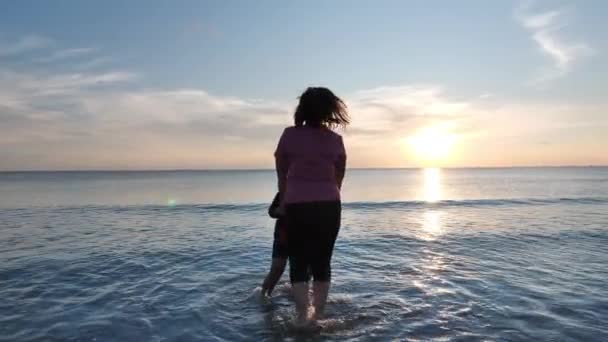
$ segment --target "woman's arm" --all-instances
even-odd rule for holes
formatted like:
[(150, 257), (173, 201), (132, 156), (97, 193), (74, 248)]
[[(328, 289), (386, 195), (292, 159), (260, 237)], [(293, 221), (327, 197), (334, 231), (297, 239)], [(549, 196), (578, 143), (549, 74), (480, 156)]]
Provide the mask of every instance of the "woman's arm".
[(279, 140), (277, 148), (275, 152), (275, 167), (277, 174), (278, 185), (278, 189), (280, 194), (281, 204), (282, 204), (286, 187), (287, 179), (287, 175), (289, 168), (289, 159), (285, 147), (285, 137), (286, 133), (284, 131)]
[(275, 165), (277, 174), (278, 184), (278, 188), (280, 195), (281, 200), (286, 189), (286, 184), (287, 172), (289, 167), (289, 163), (287, 157), (278, 155), (275, 158)]
[(341, 151), (336, 161), (335, 166), (335, 173), (337, 185), (340, 190), (341, 190), (342, 185), (345, 174), (346, 164), (346, 154), (342, 139), (340, 136), (340, 147)]
[(343, 181), (345, 174), (346, 158), (340, 158), (340, 159), (336, 164), (336, 179), (338, 188), (341, 189)]

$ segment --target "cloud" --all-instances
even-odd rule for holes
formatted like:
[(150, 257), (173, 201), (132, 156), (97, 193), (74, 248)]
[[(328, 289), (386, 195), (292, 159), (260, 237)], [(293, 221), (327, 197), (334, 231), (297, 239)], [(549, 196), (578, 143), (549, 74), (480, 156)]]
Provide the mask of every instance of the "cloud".
[(271, 101), (242, 99), (237, 97), (214, 95), (200, 89), (146, 89), (130, 84), (136, 75), (126, 72), (109, 70), (95, 73), (54, 73), (0, 71), (0, 169), (130, 168), (223, 167), (239, 167), (271, 157), (276, 138), (289, 119), (287, 105)]
[(112, 71), (96, 73), (78, 73), (56, 74), (51, 75), (45, 74), (33, 74), (3, 70), (0, 69), (0, 89), (7, 94), (19, 94), (14, 96), (29, 98), (57, 94), (72, 94), (85, 89), (125, 82), (133, 79), (137, 76), (131, 72), (119, 71)]
[(4, 57), (8, 56), (17, 55), (35, 50), (41, 49), (49, 46), (54, 42), (50, 39), (42, 36), (34, 35), (28, 35), (21, 38), (14, 42), (9, 43), (0, 41), (0, 57)]
[(59, 50), (52, 52), (49, 56), (41, 57), (36, 59), (37, 62), (46, 63), (50, 63), (82, 56), (90, 54), (97, 50), (93, 48), (71, 48), (69, 49)]
[[(71, 62), (74, 69), (83, 70), (93, 69), (108, 64), (112, 59), (107, 56), (101, 56), (97, 55), (98, 49), (91, 47), (77, 47), (61, 49), (56, 49), (56, 43), (52, 39), (38, 35), (29, 35), (10, 41), (5, 40), (0, 33), (0, 58), (5, 57), (19, 57), (22, 64), (28, 63), (47, 64), (62, 62), (68, 60)], [(26, 56), (21, 56), (25, 54), (29, 54)], [(89, 58), (83, 59), (85, 57)]]
[[(282, 128), (290, 124), (294, 103), (214, 94), (202, 89), (151, 89), (138, 86), (136, 75), (116, 70), (81, 73), (21, 72), (0, 69), (0, 169), (106, 169), (268, 167), (272, 165), (272, 152)], [(354, 123), (344, 133), (352, 152), (349, 158), (351, 166), (402, 166), (408, 162), (415, 163), (403, 144), (406, 139), (429, 127), (439, 127), (463, 141), (470, 137), (505, 134), (499, 130), (487, 131), (497, 117), (488, 118), (488, 113), (500, 113), (505, 125), (512, 124), (514, 114), (511, 108), (490, 108), (476, 96), (466, 99), (452, 96), (439, 85), (408, 85), (372, 88), (341, 95), (346, 99)], [(511, 127), (508, 132), (518, 131), (518, 127)]]
[(537, 77), (536, 82), (546, 81), (558, 78), (564, 76), (572, 70), (574, 65), (583, 58), (589, 56), (593, 53), (593, 49), (585, 42), (581, 41), (568, 41), (564, 36), (563, 31), (566, 26), (565, 15), (566, 10), (556, 10), (534, 13), (529, 13), (528, 6), (520, 6), (516, 12), (516, 17), (522, 26), (530, 32), (532, 40), (536, 43), (539, 48), (552, 62), (552, 66), (544, 70), (539, 77)]
[[(101, 67), (94, 70), (58, 71), (43, 63), (28, 71), (11, 69), (6, 65), (0, 65), (0, 170), (31, 169), (96, 169), (255, 168), (273, 166), (272, 152), (283, 127), (291, 124), (295, 103), (217, 94), (199, 88), (181, 88), (163, 89), (143, 87), (137, 74), (128, 71)], [(451, 165), (483, 164), (482, 159), (498, 165), (504, 146), (510, 146), (509, 162), (516, 163), (529, 139), (552, 141), (554, 132), (566, 132), (561, 138), (568, 139), (599, 127), (596, 113), (606, 112), (597, 108), (568, 107), (521, 104), (515, 105), (496, 94), (489, 96), (456, 97), (438, 84), (409, 85), (377, 87), (341, 95), (347, 102), (354, 123), (345, 131), (350, 166), (359, 167), (380, 166), (391, 167), (416, 165), (401, 141), (429, 127), (439, 127), (459, 138), (459, 143), (469, 146), (462, 153), (462, 160), (455, 159)], [(75, 67), (95, 58), (96, 50), (54, 54), (71, 58)], [(554, 19), (547, 17), (532, 17), (527, 25), (536, 28), (543, 27)], [(590, 124), (584, 127), (575, 126), (583, 120)], [(598, 148), (597, 155), (604, 155)], [(44, 59), (43, 51), (37, 51)]]
[[(145, 89), (129, 83), (138, 80), (130, 73), (110, 70), (96, 73), (30, 73), (0, 70), (0, 169), (107, 168), (192, 168), (219, 167), (259, 167), (272, 164), (272, 152), (282, 128), (290, 124), (294, 103), (245, 98), (212, 94), (202, 89)], [(469, 102), (449, 99), (440, 86), (421, 86), (382, 87), (345, 94), (353, 119), (353, 125), (345, 132), (360, 156), (352, 159), (361, 165), (375, 155), (375, 146), (381, 146), (380, 141), (397, 141), (415, 133), (417, 129), (439, 122), (458, 122), (472, 110)], [(17, 155), (10, 151), (21, 151)]]
[(95, 57), (89, 60), (85, 61), (81, 61), (76, 65), (74, 65), (74, 68), (80, 70), (86, 70), (95, 69), (103, 66), (113, 61), (113, 59), (109, 57), (105, 56), (101, 56), (103, 57)]
[(423, 126), (428, 126), (438, 121), (447, 122), (455, 122), (470, 114), (471, 106), (469, 102), (461, 100), (455, 100), (446, 95), (441, 87), (434, 85), (416, 85), (410, 86), (380, 87), (356, 92), (349, 96), (348, 104), (353, 117), (353, 132), (360, 132), (368, 136), (373, 132), (377, 132), (379, 136), (393, 135), (402, 136), (409, 134)]
[[(282, 128), (291, 123), (291, 114), (295, 103), (254, 99), (213, 94), (202, 89), (146, 89), (130, 83), (133, 79), (110, 70), (105, 72), (81, 74), (41, 74), (0, 71), (0, 169), (85, 169), (226, 168), (271, 167), (272, 153)], [(515, 164), (525, 155), (539, 156), (530, 152), (532, 142), (551, 141), (560, 132), (560, 144), (591, 130), (600, 127), (593, 113), (599, 113), (598, 108), (583, 108), (576, 106), (514, 104), (495, 96), (490, 100), (479, 99), (477, 95), (467, 99), (454, 97), (438, 85), (410, 85), (368, 89), (342, 95), (347, 101), (354, 123), (344, 132), (349, 150), (349, 166), (416, 166), (416, 161), (403, 143), (409, 137), (429, 127), (437, 127), (457, 137), (461, 151), (450, 161), (450, 165), (492, 164), (499, 165), (502, 159)], [(102, 86), (97, 86), (100, 80), (108, 81)], [(582, 121), (590, 124), (578, 127)]]

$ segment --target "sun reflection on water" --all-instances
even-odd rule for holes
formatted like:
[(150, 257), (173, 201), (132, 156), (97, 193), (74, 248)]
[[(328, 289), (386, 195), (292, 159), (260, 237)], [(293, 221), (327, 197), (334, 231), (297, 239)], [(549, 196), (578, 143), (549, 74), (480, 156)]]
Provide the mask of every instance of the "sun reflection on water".
[(443, 229), (442, 220), (443, 212), (439, 211), (428, 211), (423, 214), (422, 227), (422, 237), (426, 240), (433, 240), (439, 236), (443, 234)]
[(424, 200), (427, 202), (436, 202), (440, 200), (442, 196), (441, 181), (441, 170), (438, 168), (425, 168), (424, 171)]

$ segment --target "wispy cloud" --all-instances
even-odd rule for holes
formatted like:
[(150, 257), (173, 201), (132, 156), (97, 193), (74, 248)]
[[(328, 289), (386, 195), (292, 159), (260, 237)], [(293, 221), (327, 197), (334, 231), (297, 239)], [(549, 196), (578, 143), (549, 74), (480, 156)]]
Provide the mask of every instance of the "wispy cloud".
[(471, 111), (471, 102), (453, 99), (446, 95), (441, 86), (431, 85), (413, 85), (406, 86), (380, 87), (356, 92), (350, 95), (348, 103), (355, 119), (353, 125), (355, 131), (365, 132), (369, 136), (373, 131), (378, 132), (378, 136), (394, 135), (398, 137), (402, 137), (423, 126), (429, 125), (439, 121), (457, 121), (469, 111)]
[(81, 70), (86, 70), (98, 68), (104, 66), (113, 61), (113, 59), (109, 57), (105, 56), (101, 56), (103, 57), (95, 57), (89, 60), (84, 61), (80, 61), (77, 65), (74, 65), (74, 68)]
[(0, 89), (6, 92), (19, 94), (24, 97), (60, 94), (66, 94), (70, 95), (84, 90), (90, 88), (129, 81), (137, 78), (134, 73), (122, 71), (110, 71), (95, 73), (73, 73), (48, 75), (43, 73), (37, 74), (9, 71), (0, 69)]
[[(72, 93), (48, 94), (41, 96), (26, 95), (22, 91), (12, 102), (0, 99), (7, 106), (0, 111), (0, 153), (2, 157), (0, 168), (156, 168), (245, 167), (262, 163), (271, 159), (271, 152), (281, 129), (288, 121), (287, 106), (269, 101), (254, 101), (232, 97), (213, 95), (201, 90), (190, 89), (176, 90), (137, 90), (119, 91), (115, 89), (110, 91), (75, 89)], [(23, 152), (17, 155), (11, 154), (17, 149)]]
[(545, 69), (535, 81), (547, 81), (561, 77), (569, 73), (577, 62), (593, 53), (593, 49), (584, 41), (568, 41), (565, 37), (564, 32), (567, 25), (566, 20), (566, 10), (562, 9), (531, 13), (528, 6), (520, 6), (516, 11), (516, 17), (522, 26), (531, 33), (531, 37), (543, 53), (551, 59), (552, 63), (551, 67)]
[(92, 48), (69, 48), (71, 49), (66, 49), (54, 51), (49, 56), (41, 57), (36, 59), (37, 62), (48, 63), (55, 62), (67, 59), (88, 55), (96, 51), (96, 49)]
[(4, 57), (8, 56), (17, 55), (34, 50), (45, 48), (51, 45), (53, 41), (50, 39), (42, 36), (36, 35), (28, 35), (21, 38), (16, 41), (10, 42), (4, 42), (0, 40), (0, 57)]

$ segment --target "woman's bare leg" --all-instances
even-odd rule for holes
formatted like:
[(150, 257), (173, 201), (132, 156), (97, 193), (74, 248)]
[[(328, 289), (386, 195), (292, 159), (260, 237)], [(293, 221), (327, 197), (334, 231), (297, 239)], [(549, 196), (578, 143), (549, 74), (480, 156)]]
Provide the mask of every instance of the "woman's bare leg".
[(313, 281), (313, 300), (314, 314), (313, 319), (317, 320), (322, 318), (327, 300), (330, 287), (330, 281)]
[(296, 307), (296, 315), (297, 313), (296, 322), (296, 326), (302, 326), (307, 324), (308, 320), (309, 296), (309, 286), (308, 282), (297, 282), (292, 284), (292, 289)]

